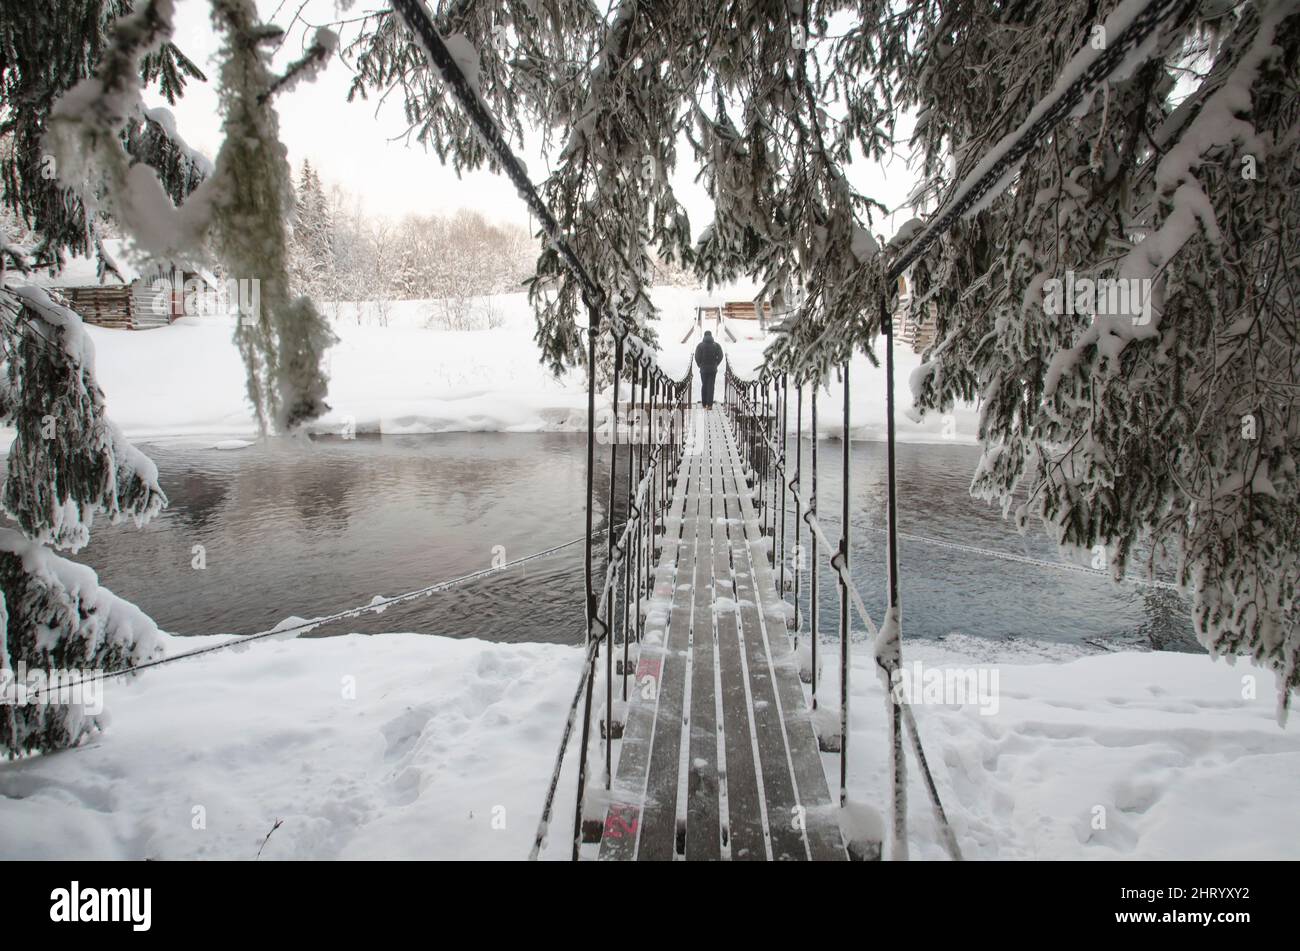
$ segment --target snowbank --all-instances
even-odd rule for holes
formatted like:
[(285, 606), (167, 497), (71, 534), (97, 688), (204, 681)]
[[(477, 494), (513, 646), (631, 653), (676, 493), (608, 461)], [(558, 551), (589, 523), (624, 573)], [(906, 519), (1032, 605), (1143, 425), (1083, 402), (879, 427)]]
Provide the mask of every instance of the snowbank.
[[(253, 858), (278, 819), (261, 858), (525, 858), (582, 656), (577, 648), (394, 634), (267, 642), (206, 656), (104, 685), (112, 726), (89, 746), (69, 753), (0, 765), (0, 858)], [(1061, 659), (1055, 647), (1025, 644), (1002, 648), (956, 637), (940, 644), (908, 644), (906, 662), (997, 665), (1001, 690), (997, 715), (982, 716), (977, 707), (916, 706), (917, 717), (944, 801), (969, 858), (1293, 858), (1300, 850), (1300, 813), (1294, 808), (1293, 781), (1300, 772), (1300, 737), (1272, 721), (1272, 688), (1261, 682), (1258, 701), (1242, 699), (1242, 677), (1259, 671), (1173, 653), (1121, 653)], [(853, 801), (879, 805), (885, 792), (883, 696), (864, 644), (854, 656), (850, 787)], [(919, 777), (910, 765), (912, 856), (942, 857)], [(575, 779), (572, 749), (561, 785), (547, 858), (565, 859)], [(823, 702), (831, 705), (839, 673), (827, 664)], [(828, 776), (839, 773), (835, 756), (825, 754)], [(600, 742), (593, 736), (592, 763), (600, 763)]]
[[(153, 670), (130, 682), (105, 682), (105, 706), (113, 722), (92, 744), (69, 753), (0, 765), (0, 856), (7, 858), (254, 858), (277, 819), (285, 822), (268, 840), (261, 858), (519, 858), (527, 855), (580, 658), (575, 648), (541, 644), (490, 645), (484, 642), (408, 634), (263, 642)], [(172, 639), (171, 649), (187, 649), (216, 639)], [(573, 779), (567, 776), (567, 801), (573, 801)]]
[[(1119, 652), (1079, 657), (1060, 663), (1058, 645), (989, 642), (955, 635), (940, 642), (908, 642), (904, 648), (904, 666), (997, 670), (997, 711), (987, 716), (978, 706), (913, 705), (945, 807), (967, 858), (1028, 859), (1293, 859), (1300, 851), (1300, 813), (1294, 807), (1294, 781), (1300, 773), (1300, 733), (1276, 725), (1274, 677), (1244, 662), (1234, 666), (1196, 654)], [(856, 648), (852, 663), (850, 797), (859, 801), (884, 803), (887, 785), (884, 697), (866, 644)], [(909, 753), (908, 766), (912, 858), (945, 858), (919, 774)], [(838, 663), (828, 666), (823, 701), (838, 710)], [(823, 753), (828, 776), (838, 775), (838, 757)]]
[[(325, 305), (341, 341), (327, 352), (330, 413), (312, 426), (316, 432), (405, 434), (462, 431), (582, 431), (586, 424), (583, 374), (572, 372), (557, 380), (538, 363), (533, 313), (522, 293), (473, 302), (472, 309), (484, 316), (489, 306), (500, 325), (493, 329), (450, 331), (427, 326), (440, 309), (436, 301), (402, 301), (391, 304), (382, 327), (374, 303)], [(244, 369), (232, 341), (233, 323), (223, 319), (190, 316), (164, 328), (136, 332), (87, 327), (96, 352), (97, 379), (105, 392), (109, 416), (135, 441), (162, 438), (251, 438), (257, 426), (244, 397)], [(746, 298), (753, 292), (737, 289), (713, 292), (664, 287), (653, 292), (663, 317), (658, 325), (662, 367), (676, 376), (685, 371), (700, 333), (682, 342), (693, 325), (696, 305)], [(958, 408), (948, 420), (935, 414), (918, 425), (902, 415), (912, 400), (906, 380), (920, 360), (905, 347), (898, 351), (896, 396), (901, 441), (974, 441), (977, 423), (974, 408)], [(851, 371), (853, 438), (884, 439), (884, 374), (859, 356)], [(736, 343), (719, 333), (726, 354), (738, 371), (749, 376), (761, 362), (766, 341), (754, 322), (732, 322)], [(842, 389), (834, 382), (819, 402), (819, 424), (824, 435), (840, 436)], [(0, 449), (12, 439), (0, 435)]]

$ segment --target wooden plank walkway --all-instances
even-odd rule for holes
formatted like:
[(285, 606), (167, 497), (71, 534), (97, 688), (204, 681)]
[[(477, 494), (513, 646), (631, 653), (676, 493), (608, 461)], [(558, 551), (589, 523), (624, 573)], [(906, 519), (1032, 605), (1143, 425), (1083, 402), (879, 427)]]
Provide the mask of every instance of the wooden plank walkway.
[(638, 656), (599, 855), (601, 860), (843, 860), (846, 855), (786, 628), (786, 616), (735, 445), (721, 411), (695, 408), (656, 576), (655, 603), (651, 606)]

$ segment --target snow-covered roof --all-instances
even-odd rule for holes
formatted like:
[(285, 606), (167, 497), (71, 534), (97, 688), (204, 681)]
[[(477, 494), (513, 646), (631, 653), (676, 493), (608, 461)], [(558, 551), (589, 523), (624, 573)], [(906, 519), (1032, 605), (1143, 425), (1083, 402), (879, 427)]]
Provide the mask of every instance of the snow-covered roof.
[[(101, 283), (97, 273), (98, 263), (93, 253), (87, 256), (68, 257), (62, 271), (52, 276), (45, 271), (33, 276), (32, 283), (37, 285), (56, 288), (97, 285)], [(104, 239), (103, 244), (105, 251), (111, 260), (115, 263), (125, 282), (130, 283), (139, 277), (139, 273), (131, 265), (125, 251), (126, 242), (122, 239)], [(110, 274), (106, 274), (104, 283), (115, 284), (119, 282)]]
[[(43, 271), (32, 276), (31, 283), (44, 287), (63, 288), (119, 284), (118, 278), (107, 272), (102, 282), (97, 274), (98, 262), (93, 252), (87, 256), (69, 257), (61, 270), (55, 276)], [(126, 239), (109, 238), (102, 241), (106, 255), (116, 267), (125, 284), (131, 284), (145, 274), (153, 276), (170, 274), (173, 269), (172, 262), (157, 262), (141, 261)], [(209, 286), (215, 286), (217, 282), (214, 274), (202, 269), (196, 272)]]

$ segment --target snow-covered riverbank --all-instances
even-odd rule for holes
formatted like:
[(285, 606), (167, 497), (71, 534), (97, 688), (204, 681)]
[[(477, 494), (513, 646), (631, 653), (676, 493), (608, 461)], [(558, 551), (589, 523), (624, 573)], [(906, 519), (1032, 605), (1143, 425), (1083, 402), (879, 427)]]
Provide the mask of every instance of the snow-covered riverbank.
[[(528, 853), (581, 656), (576, 648), (396, 634), (264, 642), (179, 663), (105, 686), (111, 726), (84, 749), (0, 766), (0, 858), (253, 858), (274, 826), (261, 858), (524, 858)], [(1274, 722), (1272, 678), (1249, 667), (1174, 653), (1123, 653), (1068, 657), (1057, 647), (955, 640), (907, 647), (907, 663), (994, 666), (999, 674), (998, 714), (982, 716), (978, 707), (917, 706), (917, 717), (944, 801), (968, 858), (1293, 858), (1300, 853), (1300, 813), (1294, 807), (1294, 781), (1300, 773), (1300, 735)], [(854, 800), (879, 804), (886, 790), (882, 695), (864, 645), (854, 658), (850, 784)], [(910, 769), (912, 856), (939, 859), (942, 853), (916, 769)], [(566, 858), (575, 780), (571, 748), (558, 798), (549, 858)], [(1257, 699), (1243, 699), (1243, 676), (1259, 677)], [(188, 639), (171, 641), (171, 651), (196, 646)], [(828, 776), (839, 772), (833, 755), (825, 755)], [(828, 666), (827, 686), (839, 679)]]
[[(378, 325), (375, 304), (354, 305), (326, 306), (341, 341), (327, 352), (330, 413), (310, 426), (315, 431), (399, 434), (462, 431), (578, 431), (585, 428), (586, 397), (583, 375), (574, 371), (557, 380), (538, 361), (533, 314), (523, 293), (494, 297), (489, 304), (501, 325), (493, 329), (450, 331), (425, 326), (439, 308), (430, 301), (399, 301), (389, 305), (386, 327)], [(96, 377), (106, 395), (109, 415), (132, 440), (179, 438), (211, 443), (256, 437), (256, 424), (245, 398), (243, 366), (232, 341), (233, 323), (220, 318), (189, 317), (163, 328), (137, 332), (88, 327), (95, 349)], [(684, 373), (699, 335), (681, 342), (694, 320), (696, 306), (728, 299), (728, 294), (662, 287), (654, 295), (663, 315), (657, 326), (662, 348), (660, 364), (673, 375)], [(852, 369), (854, 438), (883, 439), (883, 372), (859, 356)], [(899, 414), (899, 438), (906, 441), (973, 441), (977, 425), (973, 408), (958, 408), (947, 421), (939, 415), (917, 424)], [(739, 341), (722, 340), (727, 356), (740, 373), (753, 374), (767, 342), (753, 323), (734, 322)], [(910, 405), (907, 377), (920, 360), (909, 348), (899, 347), (896, 397), (901, 410)], [(833, 383), (820, 408), (822, 432), (840, 434), (840, 387)], [(0, 435), (0, 449), (7, 445), (12, 435)]]
[[(395, 634), (263, 642), (178, 663), (106, 685), (107, 730), (81, 749), (0, 765), (0, 858), (306, 858), (523, 858), (531, 842), (582, 655), (574, 647)], [(1276, 725), (1273, 677), (1243, 663), (1233, 667), (1198, 654), (1102, 652), (1022, 641), (1002, 643), (954, 636), (939, 642), (907, 642), (906, 663), (997, 673), (995, 704), (916, 705), (917, 718), (948, 814), (968, 858), (1293, 858), (1300, 853), (1300, 821), (1292, 791), (1300, 768), (1300, 734)], [(501, 302), (504, 324), (496, 329), (458, 332), (425, 329), (420, 301), (395, 306), (388, 326), (359, 323), (344, 310), (337, 325), (342, 342), (330, 352), (331, 412), (316, 428), (325, 432), (430, 433), (463, 430), (527, 431), (584, 428), (585, 396), (578, 373), (555, 381), (536, 362), (530, 313), (521, 297)], [(110, 414), (134, 439), (181, 438), (234, 447), (255, 433), (243, 396), (243, 371), (225, 322), (188, 318), (171, 327), (140, 333), (90, 329)], [(849, 784), (852, 801), (879, 808), (887, 792), (884, 699), (866, 644), (854, 647)], [(701, 294), (669, 289), (662, 292), (664, 367), (682, 373), (695, 340), (680, 345)], [(882, 373), (862, 360), (853, 367), (854, 435), (876, 439), (883, 429)], [(943, 858), (919, 774), (909, 767), (912, 856)], [(971, 440), (976, 418), (971, 408), (918, 425), (902, 419), (900, 437), (911, 441)], [(569, 750), (548, 858), (566, 858), (577, 759)], [(742, 373), (758, 364), (764, 341), (757, 335), (724, 346)], [(836, 650), (826, 650), (821, 701), (836, 707)], [(839, 388), (833, 384), (820, 421), (828, 435), (839, 431)], [(897, 398), (907, 406), (907, 376), (919, 359), (901, 353)], [(173, 653), (211, 642), (206, 638), (166, 639)], [(828, 777), (839, 775), (835, 755), (823, 754)]]

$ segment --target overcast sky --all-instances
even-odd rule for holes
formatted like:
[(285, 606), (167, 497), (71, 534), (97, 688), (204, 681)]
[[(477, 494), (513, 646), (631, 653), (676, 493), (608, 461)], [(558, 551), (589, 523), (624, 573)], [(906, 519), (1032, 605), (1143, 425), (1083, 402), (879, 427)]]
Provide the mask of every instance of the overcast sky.
[[(398, 97), (379, 109), (375, 100), (347, 103), (347, 92), (353, 73), (345, 61), (336, 57), (314, 83), (303, 83), (276, 98), (282, 134), (295, 174), (304, 158), (317, 167), (327, 185), (336, 184), (361, 199), (366, 212), (395, 218), (414, 213), (448, 213), (463, 207), (478, 211), (493, 220), (529, 225), (528, 213), (506, 178), (485, 171), (458, 175), (417, 144), (394, 139), (406, 130)], [(208, 0), (178, 0), (175, 41), (209, 76), (209, 83), (190, 82), (185, 95), (173, 109), (181, 135), (197, 150), (214, 158), (222, 138), (215, 85), (219, 39), (211, 22)], [(864, 193), (896, 209), (910, 193), (915, 178), (899, 156), (885, 168), (862, 162), (850, 170), (850, 179)], [(312, 27), (378, 7), (374, 0), (359, 0), (343, 13), (336, 13), (337, 0), (307, 0), (276, 59), (278, 68), (301, 54)], [(694, 184), (694, 168), (680, 168), (673, 181), (697, 235), (712, 218), (710, 203), (702, 189)], [(258, 0), (259, 11), (282, 26), (289, 23), (303, 0)], [(536, 181), (543, 179), (548, 165), (543, 157), (512, 142)], [(913, 213), (905, 208), (890, 222), (877, 222), (874, 230), (887, 236)], [(151, 97), (149, 105), (165, 105), (158, 97)]]

